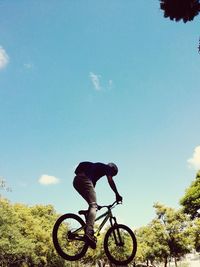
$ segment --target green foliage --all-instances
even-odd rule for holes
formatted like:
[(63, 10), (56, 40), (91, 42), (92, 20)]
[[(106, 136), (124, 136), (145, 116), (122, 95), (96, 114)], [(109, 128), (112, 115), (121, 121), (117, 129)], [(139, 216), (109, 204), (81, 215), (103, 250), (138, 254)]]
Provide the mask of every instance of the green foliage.
[(150, 223), (145, 227), (140, 228), (137, 232), (138, 245), (137, 260), (139, 262), (151, 262), (152, 266), (156, 262), (163, 262), (167, 263), (168, 259), (173, 257), (176, 261), (179, 259), (191, 250), (192, 238), (189, 232), (190, 222), (189, 218), (180, 211), (177, 211), (173, 209), (157, 203), (153, 206), (155, 207), (157, 217)]
[(170, 254), (169, 248), (166, 241), (167, 239), (166, 233), (165, 233), (163, 225), (158, 221), (160, 220), (155, 219), (150, 223), (146, 226), (139, 229), (136, 233), (137, 238), (138, 242), (138, 250), (136, 259), (140, 262), (150, 262), (152, 265), (155, 261), (158, 262), (163, 262), (165, 258), (167, 258)]
[(197, 252), (200, 252), (200, 218), (199, 218), (195, 220), (193, 231), (195, 232), (193, 232), (194, 240), (194, 245)]
[(194, 248), (197, 252), (200, 252), (200, 218), (195, 218), (197, 219), (194, 219), (191, 225), (188, 230), (190, 235), (192, 239), (192, 241)]
[(196, 179), (191, 183), (190, 187), (186, 190), (185, 194), (180, 201), (180, 203), (183, 207), (183, 212), (190, 215), (192, 219), (196, 218), (196, 217), (200, 216), (200, 215), (198, 212), (198, 211), (200, 208), (200, 171), (199, 171), (196, 176)]
[(170, 252), (170, 256), (176, 258), (174, 259), (178, 259), (183, 256), (190, 251), (191, 238), (188, 234), (188, 228), (190, 224), (190, 222), (189, 217), (184, 214), (180, 211), (179, 210), (177, 211), (173, 209), (172, 209), (158, 203), (153, 206), (156, 208), (156, 213), (159, 220), (162, 225), (163, 225), (166, 237), (168, 237), (166, 239)]
[(0, 260), (1, 266), (53, 266), (66, 266), (64, 260), (59, 257), (54, 249), (51, 238), (52, 228), (57, 216), (52, 206), (49, 205), (45, 206), (40, 205), (33, 207), (29, 207), (22, 204), (11, 204), (8, 200), (0, 198), (0, 231), (1, 235), (0, 244)]

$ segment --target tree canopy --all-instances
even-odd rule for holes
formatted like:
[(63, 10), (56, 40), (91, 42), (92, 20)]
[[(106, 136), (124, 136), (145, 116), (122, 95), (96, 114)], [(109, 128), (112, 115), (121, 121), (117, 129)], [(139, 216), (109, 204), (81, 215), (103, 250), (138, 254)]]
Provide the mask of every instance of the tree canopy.
[(186, 190), (186, 191), (183, 197), (181, 198), (180, 203), (183, 207), (183, 212), (190, 215), (192, 219), (197, 218), (195, 217), (200, 217), (200, 178), (200, 171), (199, 171), (196, 176), (196, 178)]
[(156, 203), (154, 206), (156, 213), (156, 217), (148, 226), (140, 228), (137, 234), (139, 246), (139, 249), (137, 257), (141, 261), (148, 261), (152, 263), (157, 262), (164, 262), (165, 266), (167, 266), (168, 260), (172, 258), (175, 260), (175, 263), (183, 256), (188, 253), (191, 249), (192, 237), (188, 234), (189, 232), (190, 221), (188, 217), (178, 210), (173, 209), (159, 203)]
[(51, 239), (51, 235), (53, 224), (57, 217), (53, 207), (50, 205), (45, 206), (41, 205), (37, 205), (33, 207), (29, 207), (23, 204), (12, 204), (6, 199), (0, 198), (0, 231), (1, 235), (0, 244), (0, 260), (1, 266), (16, 266), (14, 267), (22, 266), (66, 266), (64, 261), (57, 254), (54, 249)]
[(164, 17), (169, 18), (172, 20), (178, 21), (183, 20), (184, 24), (185, 23), (194, 19), (194, 17), (198, 15), (200, 11), (200, 5), (199, 0), (160, 0), (160, 7), (164, 12)]

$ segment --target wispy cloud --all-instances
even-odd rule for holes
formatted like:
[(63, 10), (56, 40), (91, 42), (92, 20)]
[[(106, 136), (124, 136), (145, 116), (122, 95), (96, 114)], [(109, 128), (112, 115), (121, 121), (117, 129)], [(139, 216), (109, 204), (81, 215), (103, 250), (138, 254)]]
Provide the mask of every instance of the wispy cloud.
[(54, 176), (50, 176), (45, 174), (41, 176), (38, 181), (39, 181), (39, 183), (43, 185), (48, 185), (57, 184), (61, 181), (56, 177)]
[(9, 61), (9, 57), (6, 52), (3, 48), (4, 47), (0, 46), (0, 70), (4, 68), (5, 66), (6, 68), (6, 64), (7, 65)]
[[(97, 91), (104, 90), (104, 91), (108, 90), (112, 90), (113, 88), (113, 81), (114, 80), (110, 79), (107, 81), (103, 81), (102, 76), (103, 75), (95, 74), (94, 72), (90, 72), (89, 75), (89, 77), (95, 90)], [(104, 85), (101, 84), (103, 83)]]
[(98, 91), (102, 89), (101, 88), (100, 81), (101, 75), (94, 74), (93, 72), (90, 72), (89, 76), (92, 83), (94, 87), (94, 89)]
[(188, 163), (190, 167), (196, 170), (200, 169), (200, 146), (197, 146), (194, 150), (192, 157), (187, 160)]

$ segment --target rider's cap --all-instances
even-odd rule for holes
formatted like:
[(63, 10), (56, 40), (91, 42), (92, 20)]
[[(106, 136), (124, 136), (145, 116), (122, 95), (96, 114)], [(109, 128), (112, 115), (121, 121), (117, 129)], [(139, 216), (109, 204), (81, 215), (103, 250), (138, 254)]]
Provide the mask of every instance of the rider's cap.
[(108, 167), (109, 165), (112, 169), (112, 174), (113, 176), (117, 175), (118, 171), (118, 166), (117, 168), (116, 164), (112, 163), (108, 163)]

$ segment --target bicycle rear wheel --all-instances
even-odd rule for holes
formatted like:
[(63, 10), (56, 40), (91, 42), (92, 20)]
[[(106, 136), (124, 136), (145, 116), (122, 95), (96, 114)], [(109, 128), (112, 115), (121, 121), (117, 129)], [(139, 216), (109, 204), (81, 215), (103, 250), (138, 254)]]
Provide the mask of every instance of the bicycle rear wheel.
[(79, 259), (84, 256), (88, 248), (88, 244), (85, 241), (84, 236), (85, 232), (84, 230), (85, 224), (84, 222), (78, 215), (69, 213), (70, 214), (65, 214), (58, 218), (53, 228), (52, 237), (53, 235), (53, 243), (56, 250), (59, 255), (63, 258), (67, 260), (74, 261)]
[(130, 228), (125, 225), (119, 224), (115, 224), (117, 225), (112, 226), (107, 232), (104, 239), (104, 249), (107, 256), (109, 260), (113, 263), (117, 265), (125, 265), (131, 262), (135, 256), (137, 249), (137, 242), (134, 234)]

